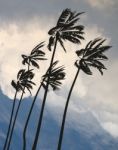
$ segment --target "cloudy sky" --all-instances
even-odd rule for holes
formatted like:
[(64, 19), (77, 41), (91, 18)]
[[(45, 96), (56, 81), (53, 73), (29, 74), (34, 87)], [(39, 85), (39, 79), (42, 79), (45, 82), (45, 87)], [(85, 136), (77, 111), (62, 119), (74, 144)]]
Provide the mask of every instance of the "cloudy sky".
[[(68, 91), (73, 79), (76, 72), (76, 68), (73, 65), (76, 58), (74, 51), (82, 47), (84, 47), (87, 42), (97, 37), (102, 37), (107, 39), (106, 43), (113, 46), (111, 50), (105, 54), (109, 57), (109, 61), (104, 63), (109, 70), (104, 71), (104, 76), (101, 76), (100, 73), (93, 69), (93, 76), (88, 76), (80, 71), (80, 73), (71, 98), (70, 109), (73, 112), (69, 120), (71, 123), (73, 121), (73, 117), (75, 113), (82, 113), (88, 111), (92, 112), (99, 122), (104, 129), (108, 132), (114, 137), (118, 137), (118, 77), (117, 79), (118, 71), (118, 58), (118, 37), (118, 29), (117, 31), (118, 23), (118, 1), (116, 0), (49, 0), (45, 0), (41, 1), (37, 0), (0, 0), (0, 87), (3, 93), (9, 97), (9, 98), (13, 98), (14, 92), (10, 84), (11, 80), (15, 78), (18, 71), (22, 67), (21, 60), (21, 54), (29, 54), (33, 47), (36, 46), (39, 42), (46, 41), (46, 46), (49, 37), (47, 33), (49, 29), (55, 25), (58, 18), (62, 10), (66, 8), (70, 8), (79, 12), (87, 12), (81, 16), (80, 23), (85, 26), (85, 40), (80, 46), (76, 46), (69, 43), (65, 43), (68, 52), (66, 55), (61, 47), (58, 47), (56, 59), (59, 59), (61, 64), (65, 65), (67, 74), (66, 80), (63, 82), (62, 90), (55, 93), (51, 91), (49, 94), (47, 102), (47, 106), (54, 118), (58, 121), (57, 117), (60, 117), (60, 111), (63, 110)], [(37, 74), (34, 81), (38, 84), (40, 82), (40, 78), (47, 68), (48, 62), (42, 63), (41, 61), (41, 69), (39, 73), (37, 70)], [(46, 52), (46, 56), (50, 59), (51, 54), (45, 46), (44, 51)], [(57, 112), (56, 119), (53, 114)], [(35, 93), (37, 87), (35, 87), (33, 93)], [(43, 94), (41, 92), (40, 96)]]

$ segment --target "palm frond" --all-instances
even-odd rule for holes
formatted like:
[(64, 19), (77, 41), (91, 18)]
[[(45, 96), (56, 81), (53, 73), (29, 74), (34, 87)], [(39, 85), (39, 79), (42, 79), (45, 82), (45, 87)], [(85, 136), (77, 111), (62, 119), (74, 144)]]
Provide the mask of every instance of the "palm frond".
[(63, 11), (58, 20), (57, 25), (58, 27), (59, 25), (59, 27), (64, 25), (71, 15), (71, 10), (67, 8), (68, 9), (63, 10)]
[(54, 90), (60, 89), (59, 88), (61, 85), (62, 84), (61, 81), (65, 79), (65, 77), (64, 66), (54, 67), (57, 65), (58, 61), (55, 61), (52, 66), (51, 69), (51, 73), (49, 72), (50, 68), (49, 68), (47, 72), (42, 78), (44, 80), (43, 84), (42, 84), (44, 88), (46, 88), (46, 84), (48, 80), (49, 76), (50, 77), (49, 84), (52, 88)]
[(101, 75), (103, 75), (103, 71), (101, 70), (105, 69), (106, 69), (106, 68), (102, 62), (100, 61), (104, 60), (108, 60), (107, 55), (106, 57), (103, 53), (111, 48), (111, 46), (110, 46), (105, 45), (104, 47), (103, 43), (107, 40), (105, 39), (97, 38), (93, 40), (92, 40), (89, 42), (88, 43), (85, 47), (85, 49), (77, 50), (76, 53), (79, 58), (81, 55), (81, 59), (78, 64), (78, 61), (75, 62), (76, 67), (81, 67), (79, 68), (87, 74), (92, 75), (92, 73), (89, 67), (91, 67), (91, 66), (96, 68), (100, 71)]
[(31, 51), (31, 55), (33, 55), (35, 53), (39, 52), (39, 55), (41, 53), (45, 55), (46, 54), (39, 49), (42, 48), (44, 45), (44, 41), (40, 43)]
[(56, 26), (49, 30), (48, 34), (51, 36), (49, 40), (48, 48), (50, 51), (53, 45), (54, 47), (55, 39), (57, 39), (57, 40), (60, 44), (64, 50), (65, 51), (66, 49), (65, 48), (62, 40), (67, 40), (75, 44), (80, 44), (82, 39), (83, 40), (84, 40), (83, 33), (84, 35), (83, 29), (84, 31), (84, 27), (83, 25), (79, 25), (77, 24), (79, 19), (79, 16), (85, 12), (77, 13), (76, 11), (72, 12), (70, 8), (69, 10), (68, 8), (64, 10), (63, 11), (58, 20)]
[(80, 66), (82, 71), (89, 75), (92, 75), (92, 73), (89, 67), (89, 65), (86, 65), (88, 64), (84, 61), (80, 61)]
[(33, 60), (31, 60), (31, 64), (35, 67), (39, 69), (39, 66), (37, 62)]
[(17, 75), (17, 79), (20, 79), (25, 72), (25, 69), (21, 69), (18, 73)]
[(52, 46), (54, 46), (55, 41), (55, 37), (51, 36), (49, 39), (49, 43), (48, 46), (47, 46), (50, 51), (51, 51)]
[(17, 82), (13, 80), (12, 80), (11, 84), (13, 87), (14, 89), (15, 87), (15, 90), (19, 91), (17, 92), (21, 91), (25, 93), (24, 88), (25, 88), (25, 86), (30, 93), (30, 89), (34, 88), (31, 86), (36, 84), (32, 81), (31, 80), (33, 79), (34, 75), (33, 71), (32, 73), (33, 69), (27, 71), (24, 69), (22, 69), (18, 72), (17, 77)]
[(40, 49), (44, 46), (44, 42), (39, 43), (31, 52), (30, 55), (26, 56), (27, 55), (22, 55), (23, 60), (22, 63), (24, 66), (26, 64), (31, 65), (31, 64), (35, 67), (39, 69), (39, 66), (37, 62), (35, 61), (40, 60), (47, 60), (45, 57), (45, 52)]

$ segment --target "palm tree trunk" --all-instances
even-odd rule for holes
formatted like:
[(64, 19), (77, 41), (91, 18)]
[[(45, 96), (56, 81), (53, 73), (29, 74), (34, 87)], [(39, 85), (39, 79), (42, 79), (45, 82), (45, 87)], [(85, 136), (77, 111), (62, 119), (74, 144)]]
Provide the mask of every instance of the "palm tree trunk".
[(61, 128), (60, 132), (59, 137), (58, 147), (57, 150), (61, 150), (62, 141), (63, 139), (64, 127), (66, 118), (67, 112), (68, 107), (70, 98), (74, 87), (76, 81), (80, 70), (80, 68), (78, 68), (78, 69), (73, 82), (69, 92), (68, 96), (65, 107), (62, 121)]
[(18, 105), (14, 119), (13, 125), (11, 131), (11, 133), (9, 139), (7, 150), (9, 150), (12, 138), (15, 125), (18, 114), (22, 100), (25, 88), (25, 86), (20, 99)]
[[(42, 86), (43, 81), (44, 83), (45, 78), (44, 78), (39, 87), (34, 98), (29, 111), (27, 119), (25, 125), (23, 132), (23, 150), (26, 150), (26, 133), (28, 125), (31, 115), (31, 114), (33, 110), (34, 105), (39, 92)], [(48, 71), (48, 70), (47, 69), (47, 71)], [(47, 72), (46, 71), (46, 73), (47, 73)]]
[[(22, 92), (21, 98), (20, 98), (16, 112), (13, 123), (10, 136), (8, 143), (8, 147), (7, 150), (9, 150), (11, 142), (14, 129), (16, 121), (20, 107), (23, 97), (25, 89), (25, 85), (24, 88)], [(29, 69), (30, 65), (28, 64), (28, 71), (30, 68)]]
[(12, 122), (14, 111), (16, 103), (17, 90), (16, 90), (13, 102), (11, 115), (8, 129), (6, 138), (5, 143), (3, 149), (4, 150), (6, 149), (8, 139), (9, 135)]
[(40, 90), (42, 86), (42, 84), (40, 84), (40, 85), (33, 100), (32, 104), (30, 108), (30, 111), (29, 111), (27, 119), (25, 125), (23, 132), (23, 150), (26, 150), (26, 133), (29, 121), (33, 108), (37, 97)]
[(35, 137), (32, 148), (32, 150), (36, 150), (37, 145), (40, 132), (42, 121), (44, 109), (47, 96), (48, 89), (50, 77), (51, 71), (51, 69), (53, 62), (56, 50), (57, 42), (57, 37), (56, 39), (53, 52), (50, 64), (49, 74), (47, 83), (45, 91), (43, 100), (40, 114), (38, 122), (38, 124)]

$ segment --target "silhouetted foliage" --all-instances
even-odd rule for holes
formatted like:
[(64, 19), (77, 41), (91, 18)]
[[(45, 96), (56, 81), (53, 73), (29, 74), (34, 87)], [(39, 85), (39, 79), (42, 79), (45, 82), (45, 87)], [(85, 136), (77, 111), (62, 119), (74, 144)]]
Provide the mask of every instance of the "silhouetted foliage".
[[(32, 146), (32, 150), (36, 150), (38, 141), (39, 141), (39, 136), (42, 122), (45, 105), (48, 92), (50, 86), (53, 90), (54, 91), (60, 89), (63, 80), (64, 80), (66, 75), (64, 66), (57, 66), (57, 65), (59, 61), (54, 61), (55, 54), (58, 42), (65, 52), (67, 51), (64, 45), (64, 41), (68, 41), (73, 43), (74, 44), (81, 44), (81, 40), (84, 40), (84, 26), (78, 24), (79, 19), (80, 15), (84, 13), (84, 12), (77, 13), (77, 12), (67, 8), (67, 9), (63, 10), (57, 22), (56, 26), (49, 30), (48, 34), (50, 35), (48, 46), (47, 47), (51, 52), (53, 47), (53, 51), (50, 63), (46, 72), (42, 77), (42, 79), (35, 96), (32, 102), (26, 121), (23, 132), (23, 150), (26, 150), (26, 133), (28, 125), (34, 105), (41, 87), (43, 87), (45, 91), (39, 116), (38, 117), (38, 123), (36, 128), (36, 132)], [(46, 60), (45, 56), (45, 52), (41, 50), (44, 46), (44, 42), (42, 42), (36, 46), (31, 52), (29, 55), (22, 55), (23, 61), (22, 59), (22, 64), (24, 65), (28, 65), (28, 70), (22, 69), (18, 72), (17, 77), (17, 81), (13, 80), (12, 80), (11, 84), (16, 91), (12, 108), (11, 116), (6, 139), (3, 150), (9, 150), (13, 132), (15, 124), (19, 110), (22, 99), (25, 92), (25, 87), (30, 93), (31, 94), (32, 89), (35, 84), (32, 80), (34, 76), (33, 69), (29, 69), (30, 65), (39, 69), (40, 67), (37, 61), (40, 60)], [(102, 62), (103, 61), (108, 59), (106, 55), (103, 53), (111, 48), (111, 46), (103, 45), (105, 41), (105, 39), (99, 38), (95, 38), (97, 39), (92, 40), (82, 49), (76, 51), (76, 53), (79, 59), (75, 61), (75, 64), (74, 64), (77, 68), (77, 72), (72, 83), (67, 99), (64, 110), (63, 116), (60, 133), (59, 135), (58, 150), (61, 150), (62, 143), (65, 123), (66, 119), (67, 111), (71, 95), (80, 71), (81, 70), (88, 75), (92, 75), (91, 67), (96, 68), (103, 76), (103, 70), (106, 69), (106, 68)], [(15, 107), (16, 103), (17, 92), (21, 92), (20, 91), (22, 92), (20, 100), (17, 107), (15, 115), (14, 114)], [(8, 143), (8, 147), (6, 147), (7, 145), (7, 141)], [(13, 121), (13, 125), (12, 124), (12, 119)], [(10, 128), (11, 130), (11, 135), (10, 132)], [(14, 120), (13, 120), (13, 116), (14, 116)], [(10, 133), (10, 138), (9, 136)]]
[(103, 71), (102, 70), (107, 68), (101, 63), (102, 60), (106, 60), (108, 59), (103, 53), (108, 50), (108, 49), (112, 47), (110, 46), (105, 46), (101, 45), (103, 44), (105, 40), (104, 40), (100, 38), (98, 38), (94, 39), (95, 40), (89, 42), (84, 49), (78, 50), (77, 49), (76, 53), (79, 58), (80, 59), (75, 62), (75, 65), (78, 69), (72, 84), (68, 95), (64, 111), (63, 116), (61, 127), (59, 138), (58, 147), (58, 148), (56, 149), (61, 150), (63, 136), (65, 123), (67, 111), (71, 95), (75, 84), (78, 76), (79, 75), (79, 71), (81, 70), (85, 73), (89, 75), (92, 75), (92, 71), (90, 69), (91, 66), (96, 68), (100, 71), (101, 75), (103, 75)]
[(25, 94), (24, 88), (25, 86), (27, 90), (31, 93), (31, 89), (34, 88), (31, 86), (36, 84), (30, 80), (34, 79), (33, 78), (34, 76), (34, 72), (33, 74), (32, 69), (27, 71), (24, 69), (22, 69), (18, 72), (17, 77), (17, 81), (12, 80), (11, 84), (15, 89), (15, 90), (24, 92)]
[[(56, 61), (52, 64), (50, 77), (49, 84), (53, 89), (54, 90), (60, 89), (59, 88), (61, 85), (62, 84), (61, 81), (65, 79), (65, 75), (64, 68), (63, 66), (57, 67), (56, 66), (58, 62), (59, 61)], [(51, 68), (49, 68), (46, 74), (42, 77), (43, 83), (42, 84), (45, 90), (47, 82), (49, 74), (49, 69)]]
[(80, 44), (81, 42), (82, 41), (79, 41), (84, 39), (83, 35), (84, 33), (83, 31), (84, 27), (83, 25), (79, 25), (77, 24), (79, 19), (80, 19), (79, 16), (85, 12), (78, 13), (77, 14), (75, 10), (73, 13), (70, 9), (65, 9), (60, 16), (55, 27), (54, 27), (50, 30), (49, 30), (48, 34), (51, 35), (49, 41), (48, 48), (51, 52), (51, 47), (55, 45), (54, 44), (56, 39), (56, 37), (58, 41), (66, 53), (66, 50), (63, 43), (63, 40), (67, 40), (71, 42), (76, 44)]
[[(59, 18), (56, 26), (50, 30), (49, 30), (48, 34), (50, 35), (48, 47), (48, 48), (51, 52), (53, 46), (53, 51), (51, 60), (50, 62), (49, 73), (47, 77), (46, 85), (44, 84), (45, 91), (42, 105), (41, 110), (40, 116), (39, 117), (38, 124), (35, 137), (33, 144), (32, 150), (36, 150), (37, 144), (39, 139), (40, 130), (42, 122), (43, 115), (46, 99), (47, 97), (48, 87), (50, 83), (51, 74), (51, 70), (53, 63), (55, 55), (57, 44), (58, 41), (66, 53), (66, 51), (63, 41), (66, 40), (67, 40), (73, 43), (80, 44), (81, 42), (79, 41), (84, 39), (83, 34), (85, 33), (83, 32), (84, 26), (76, 24), (78, 23), (79, 17), (77, 17), (83, 13), (84, 12), (80, 13), (73, 12), (69, 9), (65, 9), (62, 13)], [(60, 85), (59, 81), (55, 83), (54, 84), (55, 79), (54, 78), (52, 83), (51, 81), (51, 87), (52, 85), (54, 90)]]
[(30, 66), (31, 65), (37, 68), (39, 68), (39, 66), (37, 62), (37, 60), (46, 60), (45, 56), (45, 52), (44, 52), (41, 50), (40, 49), (44, 46), (44, 42), (42, 42), (36, 46), (31, 52), (29, 56), (23, 55), (22, 54), (23, 62), (22, 60), (23, 65), (28, 64)]
[(95, 39), (94, 40), (89, 42), (86, 46), (85, 49), (77, 50), (76, 53), (79, 58), (80, 56), (80, 60), (77, 60), (75, 63), (76, 66), (78, 67), (87, 74), (90, 75), (92, 75), (92, 70), (91, 72), (90, 67), (94, 67), (98, 69), (100, 71), (101, 75), (103, 75), (103, 71), (102, 70), (107, 68), (101, 63), (101, 61), (109, 59), (107, 58), (108, 57), (103, 54), (103, 53), (109, 49), (110, 48), (112, 47), (110, 46), (105, 46), (101, 45), (105, 42), (105, 39), (97, 38)]

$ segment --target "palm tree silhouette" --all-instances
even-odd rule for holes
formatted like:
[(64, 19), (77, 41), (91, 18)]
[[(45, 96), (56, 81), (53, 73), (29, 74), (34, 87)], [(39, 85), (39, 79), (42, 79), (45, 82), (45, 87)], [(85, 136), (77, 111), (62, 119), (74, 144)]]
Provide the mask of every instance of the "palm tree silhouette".
[(35, 150), (37, 146), (38, 139), (40, 132), (41, 125), (43, 116), (44, 109), (47, 96), (48, 88), (50, 80), (51, 70), (51, 69), (55, 55), (57, 44), (57, 42), (60, 43), (61, 46), (64, 50), (66, 52), (63, 41), (66, 40), (67, 40), (73, 43), (80, 44), (80, 40), (82, 40), (84, 39), (82, 35), (83, 35), (84, 32), (83, 31), (84, 27), (82, 25), (78, 25), (77, 23), (79, 19), (79, 17), (77, 17), (83, 13), (84, 12), (80, 13), (73, 12), (69, 9), (65, 9), (60, 16), (55, 27), (50, 30), (49, 30), (48, 34), (50, 35), (49, 41), (48, 48), (51, 52), (53, 46), (53, 49), (54, 47), (52, 57), (51, 59), (49, 72), (47, 81), (46, 85), (45, 90), (43, 101), (41, 109), (41, 111), (38, 122), (37, 130), (35, 138), (33, 144), (33, 150)]
[[(10, 130), (13, 118), (14, 110), (16, 103), (16, 97), (18, 92), (23, 91), (24, 93), (23, 89), (23, 85), (25, 80), (25, 75), (27, 78), (27, 72), (24, 72), (26, 71), (22, 69), (22, 70), (19, 71), (17, 75), (17, 83), (13, 80), (11, 83), (12, 85), (15, 89), (16, 90), (13, 102), (11, 115), (8, 129), (6, 138), (4, 146), (3, 150), (4, 149), (5, 150), (7, 145), (8, 138), (10, 133)], [(28, 90), (31, 88), (27, 87)]]
[(25, 69), (22, 69), (18, 72), (17, 77), (17, 81), (12, 80), (11, 84), (15, 89), (15, 90), (19, 92), (20, 91), (22, 91), (22, 94), (19, 102), (18, 105), (14, 119), (13, 124), (11, 130), (11, 134), (10, 132), (9, 138), (7, 150), (9, 150), (12, 137), (16, 121), (19, 110), (21, 103), (22, 97), (23, 99), (23, 95), (25, 92), (25, 87), (30, 93), (31, 95), (31, 90), (33, 87), (31, 86), (36, 84), (30, 80), (32, 80), (34, 76), (33, 69), (31, 70), (26, 71)]
[(106, 68), (101, 62), (102, 60), (106, 60), (108, 59), (103, 53), (108, 50), (108, 49), (112, 47), (110, 46), (105, 46), (101, 45), (103, 44), (105, 40), (102, 40), (101, 38), (98, 38), (94, 39), (95, 40), (89, 42), (84, 49), (78, 50), (77, 49), (76, 53), (79, 58), (80, 59), (75, 62), (75, 65), (77, 68), (78, 69), (74, 79), (72, 85), (70, 89), (66, 103), (63, 116), (61, 127), (59, 138), (58, 146), (58, 150), (61, 150), (62, 141), (63, 137), (64, 128), (66, 117), (68, 107), (70, 98), (76, 81), (80, 70), (81, 70), (85, 73), (89, 75), (92, 75), (92, 70), (91, 72), (90, 67), (94, 67), (98, 69), (100, 72), (102, 76), (103, 74), (103, 69), (107, 69)]
[[(52, 64), (51, 68), (51, 72), (50, 76), (49, 85), (53, 90), (54, 91), (60, 89), (60, 87), (62, 84), (62, 80), (66, 79), (65, 78), (65, 74), (64, 70), (65, 70), (64, 66), (62, 66), (56, 67), (56, 66), (58, 63), (58, 61), (56, 61)], [(41, 85), (45, 90), (46, 88), (46, 86), (48, 81), (48, 77), (50, 72), (48, 71), (50, 71), (50, 67), (49, 67), (45, 75), (42, 76), (42, 80)], [(36, 131), (36, 138), (38, 135), (37, 136), (38, 132)], [(41, 118), (41, 114), (40, 112), (40, 116)], [(34, 150), (34, 146), (32, 149)]]
[[(44, 52), (40, 49), (44, 46), (44, 42), (42, 42), (38, 44), (31, 52), (28, 56), (24, 55), (22, 55), (23, 60), (22, 63), (24, 65), (28, 64), (26, 65), (28, 65), (28, 70), (30, 66), (33, 66), (39, 69), (40, 68), (38, 63), (36, 62), (39, 60), (46, 60), (45, 56), (45, 52)], [(26, 148), (26, 132), (29, 120), (34, 106), (34, 104), (36, 100), (38, 93), (40, 90), (40, 85), (38, 89), (38, 90), (35, 96), (33, 101), (32, 102), (28, 115), (25, 125), (23, 132), (23, 149), (25, 150)], [(21, 95), (21, 99), (22, 101), (22, 97)]]

